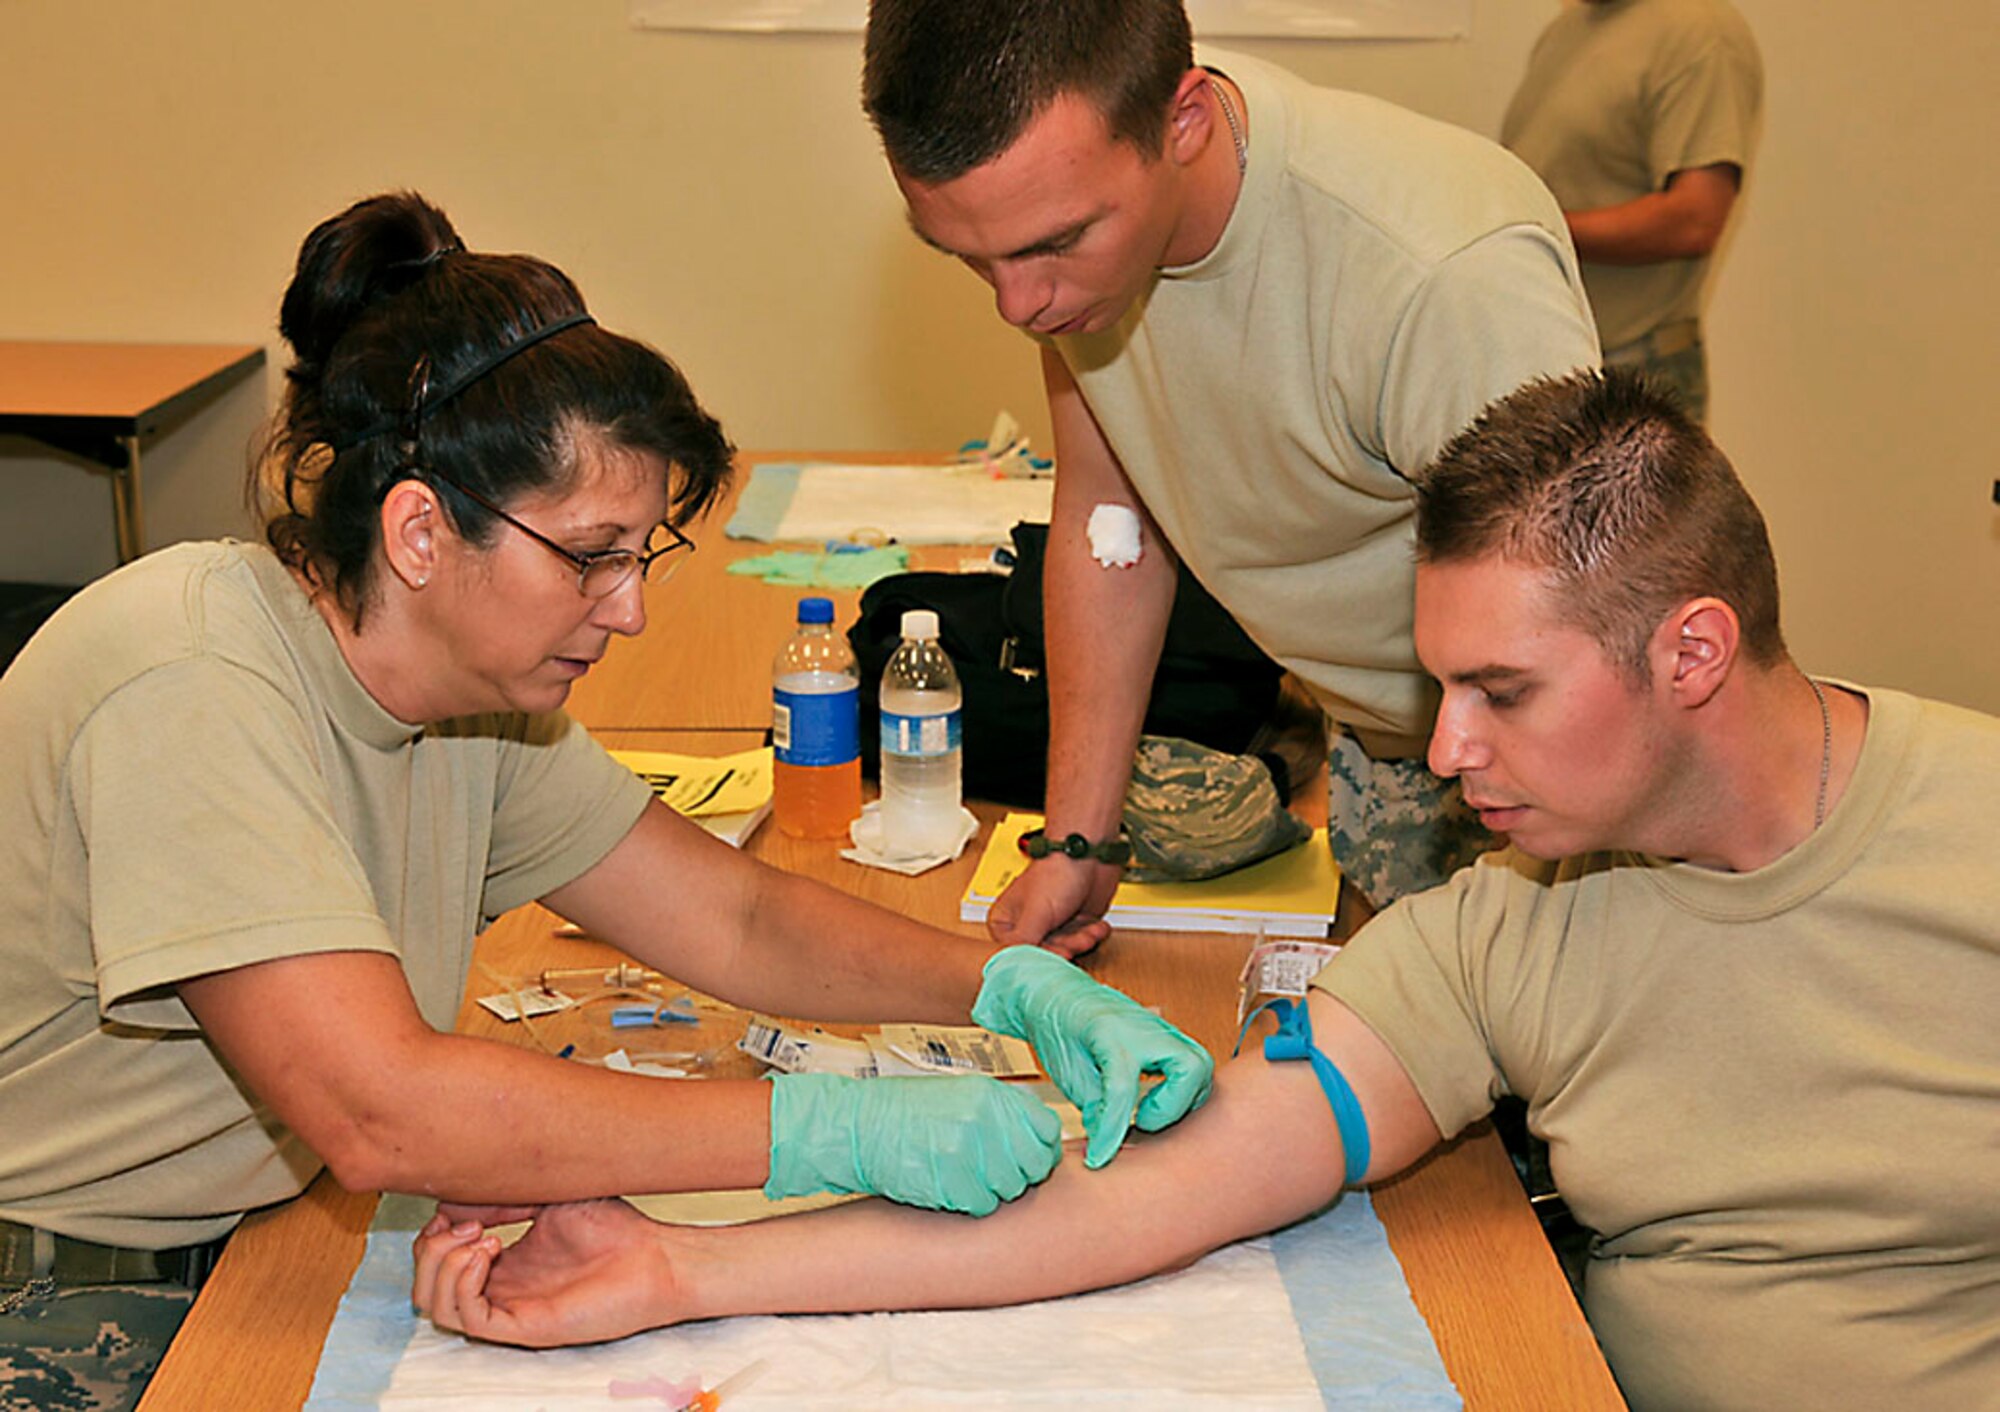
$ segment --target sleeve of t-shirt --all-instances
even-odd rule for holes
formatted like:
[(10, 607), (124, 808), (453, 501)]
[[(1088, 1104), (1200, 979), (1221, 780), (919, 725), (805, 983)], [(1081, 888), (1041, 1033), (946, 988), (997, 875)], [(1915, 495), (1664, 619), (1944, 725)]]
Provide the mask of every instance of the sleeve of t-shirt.
[(1525, 223), (1486, 235), (1440, 262), (1424, 281), (1401, 317), (1390, 346), (1381, 405), (1382, 442), (1391, 464), (1408, 480), (1418, 481), (1447, 443), (1490, 404), (1536, 377), (1561, 375), (1600, 363), (1595, 325), (1571, 254), (1554, 234)]
[(1448, 1139), (1485, 1115), (1507, 1088), (1496, 1058), (1487, 1005), (1489, 958), (1504, 917), (1505, 870), (1488, 861), (1463, 870), (1440, 887), (1401, 900), (1364, 926), (1314, 979), (1313, 986), (1346, 1004), (1391, 1050), (1405, 1069), (1442, 1134)]
[(79, 733), (69, 759), (67, 785), (87, 849), (89, 901), (100, 1008), (108, 1019), (152, 1028), (193, 1029), (195, 1022), (170, 987), (191, 977), (287, 956), (342, 950), (398, 951), (376, 906), (364, 869), (337, 822), (306, 724), (279, 690), (252, 673), (213, 658), (197, 658), (160, 667), (129, 683), (104, 701)]
[(545, 895), (576, 879), (604, 858), (629, 832), (653, 797), (646, 784), (618, 762), (568, 715), (559, 712), (517, 719), (517, 735), (502, 747), (482, 912), (490, 918)]
[(1655, 190), (1662, 189), (1672, 173), (1726, 162), (1747, 168), (1755, 139), (1762, 92), (1762, 74), (1754, 50), (1715, 40), (1703, 45), (1694, 58), (1660, 85), (1651, 103), (1647, 148), (1649, 169)]

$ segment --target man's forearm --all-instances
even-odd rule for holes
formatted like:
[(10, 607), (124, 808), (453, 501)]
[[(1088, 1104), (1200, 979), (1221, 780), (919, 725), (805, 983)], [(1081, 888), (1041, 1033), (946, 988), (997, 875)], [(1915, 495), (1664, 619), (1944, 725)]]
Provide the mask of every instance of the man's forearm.
[(1666, 189), (1611, 206), (1564, 212), (1579, 259), (1600, 264), (1635, 265), (1701, 258), (1711, 254), (1721, 236), (1738, 189), (1735, 167), (1725, 164), (1674, 173)]
[(1117, 828), (1134, 751), (1141, 730), (1175, 589), (1175, 564), (1170, 552), (1154, 539), (1137, 565), (1108, 569), (1091, 556), (1080, 518), (1059, 518), (1050, 535), (1044, 590), (1051, 728), (1046, 810), (1050, 828), (1059, 833), (1078, 831), (1097, 839)]
[[(739, 1314), (979, 1307), (1062, 1295), (1131, 1280), (1184, 1264), (1221, 1244), (1301, 1218), (1335, 1197), (1345, 1174), (1342, 1129), (1308, 1062), (1270, 1062), (1255, 1050), (1224, 1069), (1210, 1104), (1165, 1133), (1134, 1145), (1114, 1163), (1094, 1171), (1068, 1160), (1044, 1184), (983, 1219), (943, 1216), (869, 1202), (818, 1213), (720, 1230), (661, 1225), (618, 1203), (474, 1214), (479, 1221), (537, 1220), (533, 1230), (506, 1256), (473, 1225), (456, 1231), (440, 1224), (419, 1239), (416, 1299), (443, 1327), (535, 1346), (613, 1337), (656, 1325)], [(1380, 1037), (1337, 1001), (1317, 993), (1309, 1000), (1318, 1044), (1349, 1081), (1366, 1116), (1372, 1152), (1365, 1179), (1383, 1181), (1437, 1142), (1438, 1132), (1411, 1081)]]
[(1133, 1144), (1114, 1164), (1091, 1173), (1071, 1156), (1045, 1184), (983, 1220), (901, 1209), (875, 1202), (723, 1231), (691, 1231), (668, 1227), (657, 1232), (691, 1302), (680, 1318), (771, 1312), (981, 1307), (1050, 1297), (1121, 1283), (1184, 1264), (1221, 1245), (1298, 1219), (1325, 1204), (1339, 1190), (1339, 1142), (1307, 1066), (1273, 1066), (1257, 1061), (1230, 1066), (1209, 1105), (1164, 1136)]
[[(1116, 828), (1175, 590), (1177, 562), (1171, 549), (1162, 541), (1068, 369), (1054, 349), (1044, 349), (1043, 364), (1059, 465), (1044, 570), (1043, 596), (1051, 730), (1046, 808), (1050, 830), (1099, 838)], [(1107, 567), (1093, 556), (1086, 531), (1092, 512), (1101, 504), (1124, 505), (1140, 518), (1142, 555), (1128, 567)]]

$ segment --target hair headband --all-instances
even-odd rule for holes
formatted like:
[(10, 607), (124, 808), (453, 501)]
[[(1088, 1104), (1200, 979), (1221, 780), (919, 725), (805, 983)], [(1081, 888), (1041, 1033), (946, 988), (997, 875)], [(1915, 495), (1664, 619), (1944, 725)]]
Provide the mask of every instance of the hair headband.
[[(553, 321), (533, 330), (491, 354), (451, 381), (428, 391), (414, 412), (419, 420), (430, 415), (435, 409), (521, 353), (545, 340), (576, 326), (596, 323), (588, 313), (579, 312)], [(404, 411), (371, 425), (360, 432), (332, 445), (336, 455), (376, 437), (401, 428), (408, 423), (412, 412)]]

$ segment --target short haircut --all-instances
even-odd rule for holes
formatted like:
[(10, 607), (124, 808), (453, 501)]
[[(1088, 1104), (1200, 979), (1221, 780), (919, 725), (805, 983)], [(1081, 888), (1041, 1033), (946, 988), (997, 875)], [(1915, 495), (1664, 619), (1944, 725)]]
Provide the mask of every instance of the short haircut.
[(894, 166), (911, 178), (931, 185), (952, 180), (1004, 153), (1048, 103), (1066, 92), (1082, 95), (1104, 116), (1113, 139), (1129, 141), (1149, 160), (1160, 155), (1173, 94), (1193, 61), (1191, 29), (1181, 0), (872, 0), (865, 42), (864, 104)]
[(1416, 529), (1418, 562), (1437, 565), (1494, 556), (1549, 571), (1563, 607), (1636, 684), (1648, 681), (1648, 645), (1659, 623), (1681, 603), (1709, 595), (1731, 604), (1741, 623), (1743, 649), (1751, 661), (1769, 667), (1784, 659), (1776, 568), (1764, 520), (1725, 456), (1668, 391), (1633, 372), (1614, 369), (1536, 380), (1493, 404), (1452, 440), (1420, 482)]

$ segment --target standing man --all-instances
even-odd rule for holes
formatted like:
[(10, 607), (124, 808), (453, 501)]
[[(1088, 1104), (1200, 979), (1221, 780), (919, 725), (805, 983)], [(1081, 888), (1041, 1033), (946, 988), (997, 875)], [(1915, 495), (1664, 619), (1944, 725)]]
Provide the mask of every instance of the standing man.
[[(1478, 137), (1363, 96), (1320, 90), (1255, 59), (1206, 51), (1198, 67), (1181, 0), (874, 0), (866, 42), (865, 98), (918, 235), (991, 283), (1000, 316), (1040, 339), (1059, 469), (1045, 574), (1051, 726), (1047, 835), (1073, 844), (1034, 863), (992, 909), (995, 937), (1083, 951), (1118, 879), (1115, 844), (1128, 776), (1180, 562), (1184, 561), (1267, 653), (1305, 680), (1328, 714), (1331, 754), (1330, 839), (1347, 876), (1376, 904), (1442, 879), (1487, 839), (1421, 760), (1436, 699), (1412, 649), (1412, 479), (1484, 405), (1533, 377), (1598, 362), (1587, 306), (1559, 209), (1527, 167)], [(1106, 521), (1137, 529), (1137, 562), (1116, 548)]]
[(1502, 141), (1543, 177), (1561, 205), (1575, 244), (1608, 365), (1636, 366), (1670, 383), (1698, 421), (1707, 418), (1707, 372), (1699, 314), (1710, 265), (1755, 148), (1762, 103), (1762, 64), (1751, 30), (1729, 0), (1585, 0), (1566, 6), (1539, 39), (1503, 124)]

